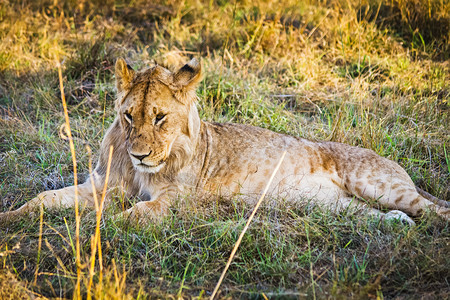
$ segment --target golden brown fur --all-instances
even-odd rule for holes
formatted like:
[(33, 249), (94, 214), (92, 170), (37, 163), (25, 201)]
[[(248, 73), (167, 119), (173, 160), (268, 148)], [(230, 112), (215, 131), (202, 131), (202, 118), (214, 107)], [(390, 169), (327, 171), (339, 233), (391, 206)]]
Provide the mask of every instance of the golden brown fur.
[[(416, 217), (429, 208), (448, 220), (449, 214), (446, 202), (417, 191), (408, 174), (396, 163), (381, 157), (369, 150), (331, 142), (315, 142), (276, 133), (262, 128), (230, 123), (221, 124), (200, 121), (195, 102), (197, 98), (195, 91), (201, 75), (199, 62), (195, 58), (174, 74), (158, 65), (136, 73), (120, 58), (116, 64), (116, 77), (117, 97), (116, 104), (117, 117), (103, 139), (98, 164), (92, 175), (97, 192), (104, 186), (109, 149), (113, 146), (113, 156), (108, 187), (119, 187), (127, 197), (138, 197), (142, 200), (122, 214), (134, 220), (146, 221), (165, 215), (172, 200), (180, 194), (189, 193), (209, 193), (230, 196), (238, 194), (247, 201), (254, 201), (263, 190), (282, 152), (287, 151), (286, 157), (270, 188), (271, 195), (294, 201), (309, 201), (338, 212), (350, 208), (384, 218), (399, 218), (413, 224), (413, 222), (405, 213)], [(18, 210), (0, 214), (0, 219), (11, 219), (28, 214), (41, 204), (49, 207), (74, 205), (74, 187), (68, 187), (60, 190), (43, 192)], [(93, 206), (93, 188), (89, 180), (78, 187), (80, 202)], [(370, 205), (394, 210), (385, 214)]]

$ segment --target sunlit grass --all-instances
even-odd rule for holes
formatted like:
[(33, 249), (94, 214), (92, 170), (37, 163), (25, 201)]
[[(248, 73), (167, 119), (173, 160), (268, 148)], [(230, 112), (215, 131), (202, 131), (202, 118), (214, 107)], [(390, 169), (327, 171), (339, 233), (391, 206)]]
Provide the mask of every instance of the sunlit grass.
[[(89, 157), (86, 144), (92, 149), (94, 164), (102, 136), (114, 117), (113, 65), (117, 57), (123, 57), (137, 70), (154, 61), (174, 69), (193, 56), (201, 58), (204, 78), (198, 90), (200, 115), (204, 120), (243, 123), (316, 140), (331, 140), (369, 148), (401, 164), (419, 187), (442, 199), (449, 199), (449, 81), (449, 4), (439, 0), (378, 1), (263, 1), (172, 1), (150, 4), (146, 1), (136, 1), (129, 7), (119, 1), (9, 1), (0, 3), (0, 195), (2, 211), (16, 208), (40, 192), (73, 184), (73, 170), (69, 144), (59, 136), (64, 120), (57, 70), (57, 57), (61, 59), (65, 91), (81, 181), (87, 178)], [(416, 221), (418, 226), (411, 228), (346, 214), (336, 215), (311, 205), (291, 205), (279, 200), (278, 204), (266, 202), (247, 232), (223, 283), (221, 296), (254, 298), (263, 296), (336, 298), (399, 297), (442, 297), (449, 294), (447, 241), (449, 237), (448, 224), (432, 214)], [(97, 229), (95, 212), (83, 211), (80, 225), (81, 297), (91, 294), (95, 298), (206, 297), (210, 294), (253, 207), (227, 199), (198, 199), (189, 194), (177, 200), (172, 209), (172, 215), (159, 224), (138, 227), (110, 219), (125, 204), (118, 194), (116, 206), (107, 207), (99, 226), (104, 270), (101, 279), (97, 261), (91, 287), (88, 265), (92, 259), (91, 238)], [(51, 297), (73, 297), (76, 285), (74, 210), (44, 211), (41, 236), (39, 232), (39, 219), (33, 218), (5, 227), (0, 225), (0, 299), (35, 293)], [(42, 242), (38, 266), (39, 236)]]

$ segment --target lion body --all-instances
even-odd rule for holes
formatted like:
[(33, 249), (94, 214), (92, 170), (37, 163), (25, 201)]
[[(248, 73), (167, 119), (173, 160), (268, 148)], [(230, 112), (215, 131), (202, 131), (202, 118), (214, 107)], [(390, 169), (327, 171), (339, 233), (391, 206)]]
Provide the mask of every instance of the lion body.
[[(271, 195), (291, 201), (312, 201), (324, 207), (336, 210), (347, 208), (350, 203), (357, 207), (362, 199), (374, 205), (404, 211), (411, 215), (419, 215), (426, 207), (435, 205), (418, 194), (412, 181), (404, 170), (396, 163), (379, 156), (370, 150), (332, 142), (314, 142), (304, 139), (276, 133), (266, 129), (239, 124), (201, 122), (198, 140), (191, 155), (184, 158), (183, 166), (176, 172), (154, 174), (133, 171), (133, 164), (127, 159), (128, 153), (123, 149), (124, 141), (114, 133), (120, 130), (118, 124), (112, 126), (104, 139), (111, 142), (104, 145), (105, 152), (112, 144), (119, 159), (113, 159), (112, 172), (114, 179), (113, 186), (120, 182), (124, 185), (129, 197), (137, 195), (144, 199), (155, 198), (169, 190), (171, 199), (180, 194), (198, 194), (204, 193), (229, 197), (240, 195), (248, 201), (254, 201), (261, 195), (282, 153), (286, 151), (286, 156), (269, 189)], [(109, 133), (115, 138), (109, 139)], [(106, 160), (99, 165), (106, 165)]]
[[(102, 190), (106, 178), (109, 152), (112, 148), (112, 156), (108, 187), (120, 187), (126, 197), (137, 197), (143, 200), (124, 212), (124, 216), (132, 216), (139, 220), (155, 219), (166, 214), (172, 200), (181, 194), (211, 194), (229, 197), (238, 195), (251, 202), (256, 200), (265, 188), (274, 169), (284, 151), (286, 155), (269, 188), (270, 195), (293, 201), (310, 201), (338, 212), (351, 207), (382, 217), (396, 216), (414, 222), (403, 213), (416, 216), (429, 209), (448, 219), (450, 209), (434, 203), (419, 194), (407, 173), (396, 163), (380, 156), (370, 150), (332, 142), (315, 142), (278, 133), (265, 129), (241, 124), (204, 122), (200, 120), (196, 106), (195, 88), (200, 78), (200, 66), (195, 59), (174, 74), (159, 65), (137, 74), (126, 66), (122, 59), (116, 65), (116, 81), (118, 93), (116, 104), (117, 116), (103, 139), (98, 164), (90, 179), (78, 187), (79, 199), (88, 205), (94, 205), (94, 194)], [(74, 202), (74, 186), (56, 191), (44, 192), (18, 210), (0, 216), (25, 214), (40, 204), (47, 206), (71, 206)], [(385, 214), (378, 210), (379, 207), (401, 211)]]

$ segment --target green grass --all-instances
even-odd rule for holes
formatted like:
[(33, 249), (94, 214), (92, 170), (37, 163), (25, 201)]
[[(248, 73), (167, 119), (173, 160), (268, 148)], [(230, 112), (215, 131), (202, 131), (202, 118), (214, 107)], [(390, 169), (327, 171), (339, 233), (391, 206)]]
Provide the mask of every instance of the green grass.
[[(73, 181), (72, 161), (68, 142), (59, 136), (60, 128), (64, 122), (57, 72), (57, 57), (62, 60), (65, 91), (75, 143), (79, 171), (84, 179), (89, 171), (89, 159), (95, 161), (102, 136), (114, 117), (114, 61), (122, 56), (137, 70), (155, 61), (175, 69), (193, 56), (201, 58), (205, 77), (198, 90), (200, 115), (204, 120), (244, 123), (315, 140), (331, 140), (369, 148), (403, 166), (419, 187), (442, 199), (450, 200), (449, 144), (450, 80), (449, 64), (450, 4), (436, 0), (380, 1), (264, 1), (163, 1), (153, 4), (138, 0), (127, 6), (121, 1), (23, 1), (5, 0), (0, 6), (0, 211), (15, 209), (42, 191), (71, 185)], [(448, 241), (450, 237), (448, 223), (431, 214), (415, 220), (418, 226), (411, 228), (349, 214), (335, 215), (310, 205), (289, 205), (280, 200), (276, 204), (266, 202), (247, 232), (221, 288), (220, 297), (268, 298), (444, 298), (450, 293)], [(129, 298), (136, 299), (177, 297), (206, 298), (213, 289), (252, 207), (231, 199), (200, 199), (187, 195), (175, 203), (171, 215), (160, 224), (138, 227), (112, 220), (111, 216), (120, 209), (120, 196), (117, 207), (108, 207), (100, 227), (104, 270), (102, 280), (97, 265), (92, 292), (96, 298)], [(0, 225), (0, 298), (11, 299), (36, 293), (49, 297), (72, 297), (76, 281), (74, 246), (75, 219), (73, 210), (45, 212), (41, 248), (38, 265), (39, 219), (31, 219), (7, 226)], [(95, 213), (84, 210), (81, 225), (82, 264), (88, 263), (91, 253), (91, 237), (95, 231)], [(87, 295), (87, 269), (83, 268), (82, 294)]]

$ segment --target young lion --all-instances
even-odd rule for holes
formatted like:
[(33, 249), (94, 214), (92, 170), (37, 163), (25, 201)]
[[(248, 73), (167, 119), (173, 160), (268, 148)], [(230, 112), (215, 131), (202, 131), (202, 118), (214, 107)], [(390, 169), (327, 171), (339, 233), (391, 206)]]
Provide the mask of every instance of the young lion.
[[(416, 217), (428, 209), (449, 220), (450, 209), (447, 202), (422, 193), (430, 200), (419, 194), (407, 173), (396, 163), (378, 155), (373, 151), (334, 142), (316, 142), (276, 133), (265, 129), (240, 124), (204, 122), (200, 120), (196, 106), (196, 87), (201, 78), (201, 66), (197, 60), (193, 59), (175, 73), (157, 65), (140, 72), (135, 72), (120, 58), (115, 67), (117, 94), (116, 106), (117, 117), (105, 135), (101, 146), (99, 160), (95, 170), (91, 175), (97, 192), (101, 191), (105, 181), (109, 149), (113, 147), (112, 161), (108, 187), (120, 187), (128, 198), (136, 196), (142, 200), (123, 213), (125, 217), (145, 222), (165, 215), (169, 208), (171, 200), (181, 193), (210, 193), (230, 196), (238, 194), (248, 201), (254, 201), (263, 190), (282, 153), (286, 151), (286, 156), (270, 187), (271, 195), (296, 201), (308, 199), (337, 212), (350, 207), (384, 218), (399, 218), (414, 223), (405, 213)], [(75, 186), (70, 186), (63, 189), (43, 192), (17, 210), (0, 214), (0, 220), (11, 219), (29, 214), (42, 204), (46, 207), (69, 207), (75, 204)], [(89, 179), (77, 187), (80, 204), (94, 206), (93, 185)], [(369, 200), (393, 211), (384, 214), (361, 200)]]

